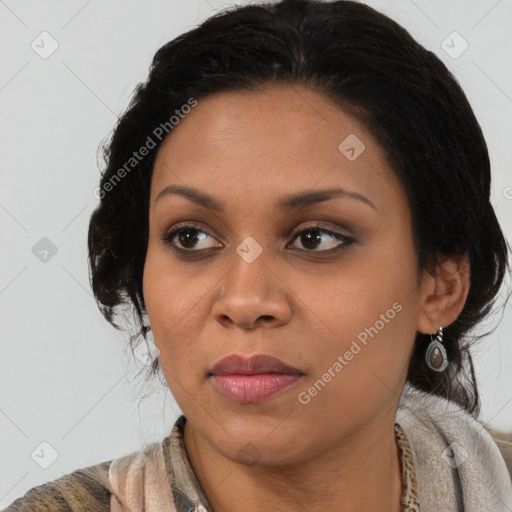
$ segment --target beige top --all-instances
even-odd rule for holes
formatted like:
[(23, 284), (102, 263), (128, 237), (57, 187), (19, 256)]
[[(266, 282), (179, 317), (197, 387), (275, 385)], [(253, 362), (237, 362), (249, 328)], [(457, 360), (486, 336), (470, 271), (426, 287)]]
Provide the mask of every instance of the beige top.
[[(169, 436), (160, 443), (152, 443), (140, 450), (119, 458), (75, 471), (56, 480), (32, 488), (23, 496), (14, 501), (4, 512), (39, 511), (66, 512), (104, 511), (123, 512), (211, 512), (211, 508), (190, 464), (184, 443), (183, 430), (186, 419), (182, 414), (176, 421)], [(419, 511), (415, 471), (410, 446), (400, 425), (395, 424), (395, 434), (400, 455), (403, 489), (402, 512)]]
[[(495, 442), (491, 434), (481, 422), (461, 409), (458, 404), (417, 391), (403, 396), (396, 416), (394, 430), (398, 448), (402, 475), (402, 511), (419, 511), (421, 501), (421, 512), (444, 512), (460, 510), (467, 512), (510, 512), (512, 508), (512, 484), (510, 472), (500, 451), (503, 447)], [(182, 414), (176, 421), (169, 435), (163, 441), (148, 444), (140, 450), (107, 462), (77, 470), (58, 479), (33, 488), (10, 505), (4, 512), (32, 511), (73, 512), (95, 511), (136, 512), (209, 512), (211, 508), (192, 468), (184, 446), (183, 431), (186, 419)]]

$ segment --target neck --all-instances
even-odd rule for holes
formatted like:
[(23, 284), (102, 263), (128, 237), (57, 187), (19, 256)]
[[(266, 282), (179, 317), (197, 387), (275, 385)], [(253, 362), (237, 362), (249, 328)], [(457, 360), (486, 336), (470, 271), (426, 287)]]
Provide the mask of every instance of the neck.
[(314, 457), (291, 464), (275, 466), (243, 465), (223, 456), (187, 421), (184, 428), (184, 443), (191, 465), (214, 512), (247, 512), (305, 510), (316, 512), (328, 510), (342, 510), (348, 512), (364, 510), (397, 512), (401, 510), (402, 483), (398, 449), (393, 431), (394, 417), (385, 423), (367, 425), (339, 443)]

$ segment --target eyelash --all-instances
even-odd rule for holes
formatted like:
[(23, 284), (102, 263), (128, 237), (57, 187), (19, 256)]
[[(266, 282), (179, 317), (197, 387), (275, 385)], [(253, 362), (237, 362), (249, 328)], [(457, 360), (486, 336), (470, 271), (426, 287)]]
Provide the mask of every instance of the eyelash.
[[(293, 236), (292, 241), (294, 241), (301, 235), (308, 232), (315, 231), (321, 232), (333, 237), (332, 238), (345, 242), (331, 249), (316, 251), (318, 250), (299, 249), (300, 251), (308, 253), (324, 253), (331, 254), (342, 250), (353, 244), (356, 240), (354, 238), (331, 231), (318, 225), (313, 225), (296, 232)], [(172, 249), (182, 254), (192, 255), (190, 253), (199, 253), (208, 251), (215, 248), (214, 247), (201, 250), (191, 249), (182, 249), (176, 246), (173, 242), (177, 235), (181, 232), (189, 230), (193, 230), (211, 236), (204, 230), (193, 224), (183, 224), (185, 225), (180, 225), (171, 231), (164, 234), (160, 237), (164, 242), (172, 247)]]

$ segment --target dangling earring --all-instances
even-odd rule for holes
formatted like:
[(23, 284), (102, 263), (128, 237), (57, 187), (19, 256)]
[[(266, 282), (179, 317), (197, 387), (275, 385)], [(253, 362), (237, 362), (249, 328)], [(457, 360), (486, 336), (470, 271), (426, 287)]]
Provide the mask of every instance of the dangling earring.
[(431, 342), (427, 348), (425, 357), (427, 365), (429, 366), (429, 368), (437, 372), (441, 372), (445, 370), (448, 365), (448, 360), (446, 351), (443, 345), (441, 344), (443, 336), (443, 328), (439, 327), (439, 332), (436, 336), (436, 340), (433, 340), (431, 334)]

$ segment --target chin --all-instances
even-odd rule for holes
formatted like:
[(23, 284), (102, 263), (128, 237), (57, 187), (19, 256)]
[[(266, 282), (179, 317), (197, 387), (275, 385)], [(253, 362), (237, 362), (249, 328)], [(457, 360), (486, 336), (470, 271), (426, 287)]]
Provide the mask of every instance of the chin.
[[(256, 415), (243, 418), (239, 415), (235, 418), (229, 420), (226, 416), (218, 422), (224, 427), (214, 435), (210, 434), (210, 438), (217, 450), (227, 458), (235, 462), (249, 466), (271, 466), (284, 465), (299, 461), (307, 457), (308, 448), (298, 446), (297, 439), (308, 439), (304, 429), (294, 429), (294, 423), (288, 419), (283, 421), (286, 415), (281, 414), (277, 417), (273, 416), (260, 416)], [(303, 452), (303, 456), (299, 455)]]

